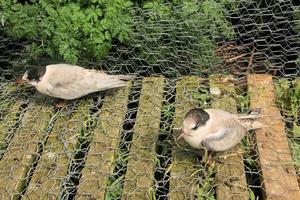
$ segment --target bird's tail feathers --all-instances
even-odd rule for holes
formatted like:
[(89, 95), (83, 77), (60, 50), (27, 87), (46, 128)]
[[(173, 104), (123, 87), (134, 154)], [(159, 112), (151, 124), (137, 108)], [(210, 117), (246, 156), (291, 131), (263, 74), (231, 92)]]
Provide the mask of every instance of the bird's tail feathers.
[(123, 87), (124, 87), (128, 84), (126, 82), (118, 79), (108, 79), (110, 80), (101, 81), (103, 82), (99, 83), (98, 87), (100, 90), (98, 91), (104, 90), (116, 88)]
[(268, 126), (260, 122), (256, 121), (254, 121), (251, 125), (251, 129), (254, 130), (263, 128), (267, 128)]
[(262, 123), (255, 120), (254, 121), (252, 120), (246, 120), (240, 121), (242, 120), (237, 120), (247, 131), (251, 130), (255, 130), (263, 128), (267, 128), (268, 126)]
[(237, 117), (238, 121), (248, 130), (254, 130), (263, 128), (267, 128), (268, 126), (256, 120), (259, 118), (263, 117), (263, 115), (261, 115), (261, 108), (256, 108), (249, 113), (251, 114), (246, 115), (242, 115)]
[(239, 114), (238, 119), (244, 120), (242, 119), (256, 119), (262, 117), (261, 112), (262, 109), (261, 108), (257, 108), (253, 110), (248, 114), (244, 115), (240, 115)]

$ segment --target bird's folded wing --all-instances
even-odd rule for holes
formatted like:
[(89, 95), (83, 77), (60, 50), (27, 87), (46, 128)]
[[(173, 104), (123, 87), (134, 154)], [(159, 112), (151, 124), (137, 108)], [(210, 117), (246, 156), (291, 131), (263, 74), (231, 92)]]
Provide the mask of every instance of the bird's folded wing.
[(233, 117), (229, 118), (228, 118), (220, 120), (215, 120), (211, 126), (211, 133), (217, 132), (221, 129), (230, 129), (235, 128), (233, 129), (240, 128), (244, 128), (240, 121)]
[(243, 130), (235, 129), (223, 129), (219, 131), (211, 134), (205, 139), (201, 141), (201, 146), (209, 150), (216, 151), (225, 151), (231, 148), (240, 142), (241, 139), (243, 138), (244, 134)]
[(59, 88), (68, 90), (72, 89), (80, 89), (85, 91), (89, 90), (93, 91), (98, 89), (98, 83), (104, 81), (109, 80), (109, 77), (104, 73), (99, 71), (86, 69), (79, 67), (67, 67), (65, 68), (63, 67), (58, 70), (56, 66), (54, 67), (49, 68), (49, 73), (47, 77), (47, 83), (52, 86), (52, 89), (56, 89)]
[(213, 150), (214, 151), (218, 145), (219, 145), (220, 141), (224, 140), (224, 138), (228, 137), (229, 132), (228, 129), (220, 129), (219, 131), (212, 133), (207, 137), (203, 140), (201, 142), (201, 146), (209, 150)]
[(242, 124), (234, 118), (228, 118), (224, 120), (215, 121), (213, 125), (212, 123), (211, 129), (211, 133), (203, 140), (202, 139), (201, 145), (205, 148), (214, 151), (225, 151), (229, 149), (233, 146), (237, 144), (245, 134), (246, 132), (246, 128), (242, 126)]
[(57, 69), (57, 67), (50, 67), (52, 68), (47, 68), (47, 75), (45, 78), (47, 79), (47, 83), (51, 85), (53, 88), (62, 87), (68, 87), (68, 86), (73, 84), (76, 82), (84, 80), (86, 76), (86, 71), (80, 68), (63, 68)]

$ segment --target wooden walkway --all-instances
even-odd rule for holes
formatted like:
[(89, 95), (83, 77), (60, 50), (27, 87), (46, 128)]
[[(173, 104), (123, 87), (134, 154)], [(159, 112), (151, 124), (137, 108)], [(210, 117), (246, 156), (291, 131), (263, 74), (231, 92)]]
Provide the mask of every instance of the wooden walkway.
[[(171, 142), (172, 146), (163, 173), (156, 173), (161, 165), (157, 149), (158, 139), (162, 131), (161, 123), (165, 110), (167, 80), (161, 77), (143, 78), (140, 89), (135, 83), (128, 83), (127, 87), (109, 92), (104, 97), (85, 98), (69, 105), (66, 109), (58, 110), (53, 108), (42, 95), (36, 94), (26, 97), (21, 95), (22, 89), (18, 88), (12, 84), (6, 84), (1, 90), (1, 96), (0, 143), (1, 158), (0, 163), (0, 199), (115, 199), (117, 195), (122, 199), (138, 200), (143, 199), (168, 199), (173, 200), (194, 199), (203, 192), (201, 181), (204, 175), (199, 170), (202, 165), (196, 155), (185, 151), (180, 147), (190, 148), (182, 140), (177, 147), (171, 137), (176, 131), (169, 131), (170, 136), (164, 142)], [(264, 115), (261, 121), (269, 127), (255, 132), (259, 168), (259, 172), (257, 176), (260, 180), (262, 199), (272, 199), (300, 200), (300, 191), (284, 127), (284, 123), (275, 102), (274, 86), (271, 75), (248, 75), (247, 80), (251, 108), (261, 108)], [(219, 155), (216, 163), (213, 183), (210, 187), (213, 191), (215, 199), (222, 200), (246, 200), (251, 198), (251, 192), (249, 184), (242, 145), (238, 145), (230, 151)], [(200, 106), (198, 102), (192, 98), (193, 94), (198, 92), (199, 86), (204, 81), (194, 76), (180, 78), (176, 83), (175, 100), (172, 127), (180, 127), (184, 116), (189, 109)], [(212, 92), (211, 99), (211, 107), (220, 108), (236, 113), (238, 108), (234, 97), (236, 92), (233, 77), (227, 76), (213, 75), (206, 82)], [(164, 185), (164, 192), (160, 191), (157, 174), (165, 176), (168, 183)], [(139, 93), (138, 100), (131, 97), (134, 91)], [(137, 102), (133, 105), (129, 106), (132, 101)]]

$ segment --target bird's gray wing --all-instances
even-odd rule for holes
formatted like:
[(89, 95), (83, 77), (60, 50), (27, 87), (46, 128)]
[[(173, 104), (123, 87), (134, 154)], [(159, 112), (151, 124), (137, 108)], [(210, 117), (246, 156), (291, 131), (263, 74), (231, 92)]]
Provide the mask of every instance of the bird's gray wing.
[(65, 99), (73, 99), (81, 97), (94, 92), (115, 88), (127, 86), (125, 80), (129, 80), (132, 78), (128, 76), (116, 75), (108, 75), (103, 72), (95, 70), (90, 69), (86, 69), (82, 67), (74, 65), (62, 64), (56, 64), (54, 65), (48, 65), (46, 68), (46, 72), (39, 84), (37, 88), (40, 92), (54, 97)]
[(74, 84), (79, 84), (81, 88), (82, 87), (87, 87), (88, 83), (92, 81), (94, 81), (93, 85), (97, 85), (95, 80), (104, 80), (108, 79), (108, 76), (103, 72), (98, 71), (89, 69), (85, 69), (81, 67), (74, 65), (51, 65), (49, 68), (47, 65), (47, 70), (49, 71), (49, 75), (48, 81), (54, 88), (74, 86)]
[(47, 81), (45, 81), (46, 85), (45, 87), (49, 95), (65, 99), (72, 99), (80, 97), (93, 92), (101, 90), (101, 87), (108, 88), (114, 86), (110, 83), (112, 82), (106, 74), (104, 73), (93, 70), (89, 70), (77, 67), (72, 67), (61, 68), (58, 70), (56, 66), (50, 68), (47, 75)]
[(218, 131), (210, 134), (207, 137), (201, 141), (201, 146), (209, 150), (216, 151), (226, 151), (233, 147), (234, 146), (239, 143), (244, 136), (245, 135), (245, 131), (243, 129), (235, 128), (223, 128)]
[(201, 146), (208, 150), (217, 151), (217, 150), (221, 145), (222, 141), (228, 137), (230, 133), (228, 130), (229, 129), (222, 129), (218, 131), (210, 134), (210, 135), (201, 141)]

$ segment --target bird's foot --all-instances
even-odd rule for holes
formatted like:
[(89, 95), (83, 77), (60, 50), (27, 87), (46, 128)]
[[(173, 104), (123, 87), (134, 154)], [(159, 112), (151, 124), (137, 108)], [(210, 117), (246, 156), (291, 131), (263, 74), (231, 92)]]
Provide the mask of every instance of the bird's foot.
[(58, 108), (64, 108), (66, 104), (66, 100), (59, 100), (59, 101), (55, 103), (55, 107)]

